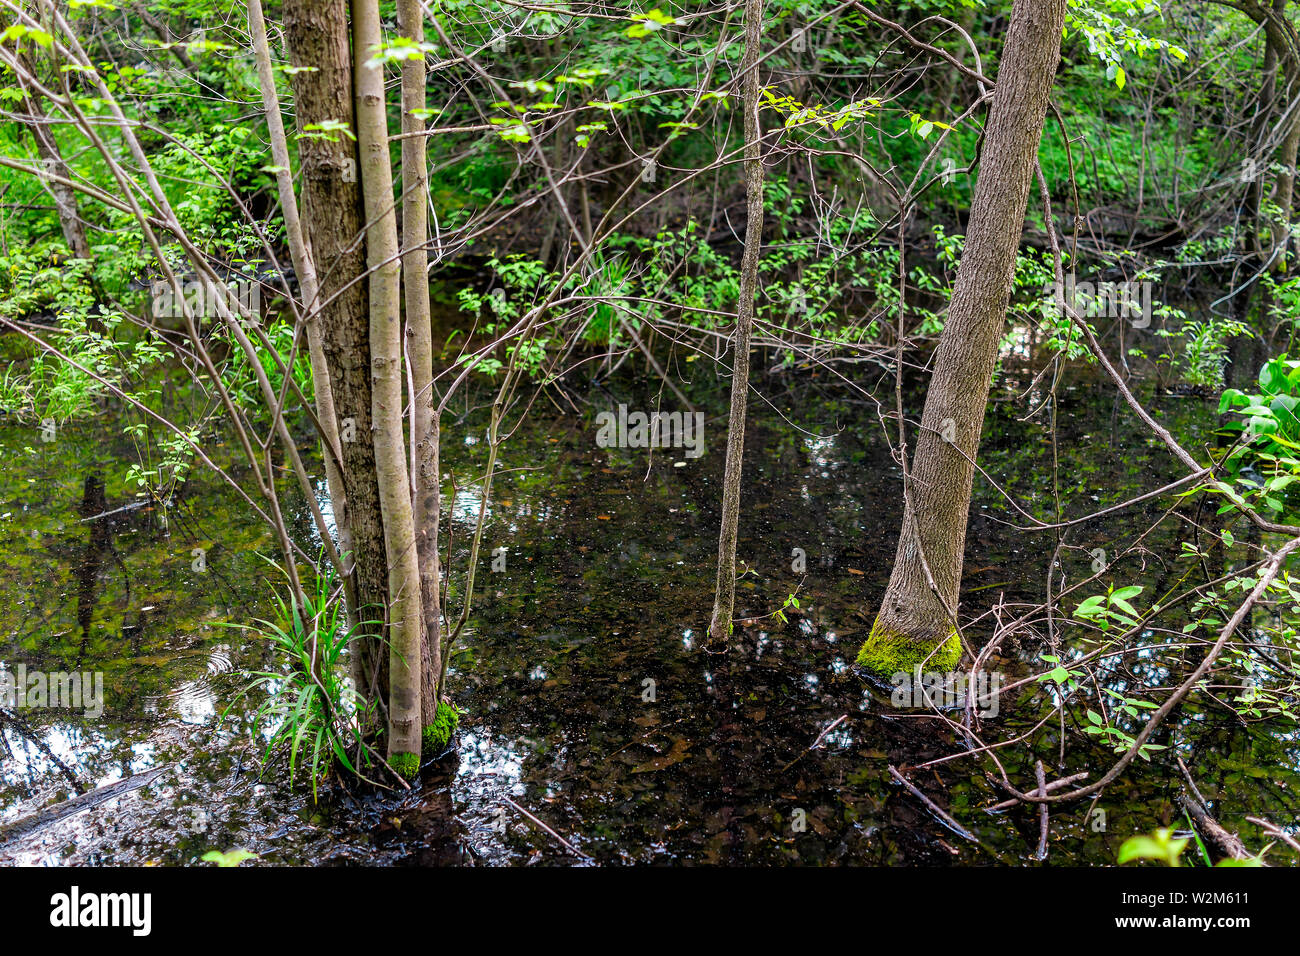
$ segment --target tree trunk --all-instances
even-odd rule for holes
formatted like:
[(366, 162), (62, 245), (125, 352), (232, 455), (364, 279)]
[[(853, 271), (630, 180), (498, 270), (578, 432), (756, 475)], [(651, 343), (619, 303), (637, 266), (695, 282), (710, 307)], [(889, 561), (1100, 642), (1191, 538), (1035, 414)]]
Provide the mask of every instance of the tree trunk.
[(342, 495), (332, 503), (342, 550), (353, 579), (351, 618), (362, 635), (352, 647), (353, 676), (358, 689), (369, 698), (385, 692), (387, 664), (381, 639), (382, 625), (364, 623), (382, 619), (388, 603), (385, 546), (371, 426), (370, 355), (365, 251), (360, 239), (364, 220), (355, 140), (343, 134), (304, 136), (304, 127), (332, 120), (354, 129), (352, 66), (348, 32), (347, 0), (287, 0), (282, 9), (288, 58), (297, 71), (291, 75), (299, 131), (298, 146), (305, 230), (318, 275), (322, 341), (334, 402), (342, 453)]
[[(1251, 272), (1284, 273), (1293, 215), (1296, 158), (1300, 142), (1300, 112), (1292, 109), (1292, 102), (1300, 92), (1300, 36), (1286, 15), (1289, 0), (1272, 0), (1271, 4), (1247, 0), (1241, 3), (1223, 3), (1243, 12), (1262, 28), (1265, 38), (1262, 82), (1253, 137), (1252, 159), (1260, 162), (1252, 177), (1245, 202), (1253, 220), (1245, 241), (1246, 267)], [(1271, 291), (1264, 282), (1250, 281), (1234, 301), (1234, 317), (1255, 329), (1256, 337), (1238, 336), (1231, 340), (1224, 372), (1225, 385), (1248, 388), (1267, 354), (1267, 341), (1270, 331)], [(1268, 145), (1275, 142), (1271, 155), (1281, 171), (1272, 177)], [(1275, 216), (1270, 209), (1275, 204), (1278, 211)]]
[(882, 674), (909, 672), (923, 663), (931, 670), (951, 670), (960, 659), (961, 647), (954, 618), (958, 604), (965, 538), (976, 456), (1005, 317), (1050, 90), (1058, 61), (1067, 0), (1015, 0), (989, 119), (966, 240), (947, 319), (936, 353), (913, 468), (905, 483), (905, 513), (893, 571), (874, 626), (857, 659), (868, 670)]
[[(72, 180), (72, 175), (64, 159), (44, 111), (38, 108), (37, 100), (20, 73), (17, 78), (24, 94), (22, 109), (29, 119), (27, 125), (34, 138), (42, 168), (47, 175), (42, 180), (54, 200), (62, 234), (72, 258), (89, 261), (93, 258), (74, 190), (64, 182)], [(87, 312), (87, 326), (92, 332), (103, 333), (104, 327), (98, 313)], [(29, 58), (21, 57), (24, 68), (34, 75), (34, 66)], [(94, 284), (93, 274), (89, 280)]]
[(319, 286), (314, 259), (306, 241), (293, 184), (287, 138), (283, 124), (263, 12), (260, 0), (250, 0), (248, 6), (251, 35), (271, 146), (278, 192), (292, 264), (299, 281), (303, 302), (303, 319), (308, 346), (317, 420), (324, 449), (323, 460), (330, 502), (339, 502), (343, 498), (338, 427), (330, 378), (323, 347), (323, 336), (319, 314)]
[(377, 0), (353, 0), (352, 9), (357, 126), (366, 227), (367, 265), (370, 277), (369, 325), (374, 449), (387, 557), (389, 604), (388, 636), (390, 641), (387, 757), (395, 772), (412, 777), (418, 768), (421, 749), (421, 583), (416, 548), (403, 419), (403, 364), (400, 311), (401, 299), (401, 269), (387, 125), (383, 69), (366, 65), (383, 41)]
[[(421, 703), (424, 752), (435, 757), (449, 742), (442, 735), (443, 724), (438, 724), (441, 622), (438, 538), (440, 515), (440, 485), (439, 422), (433, 390), (433, 339), (427, 266), (428, 216), (426, 137), (412, 134), (424, 131), (424, 120), (416, 111), (426, 107), (426, 69), (423, 57), (409, 57), (403, 62), (401, 79), (402, 103), (402, 151), (403, 226), (403, 268), (409, 360), (411, 365), (412, 442), (415, 446), (414, 489), (414, 524), (420, 573), (422, 606)], [(420, 0), (398, 0), (399, 33), (419, 44), (425, 40)]]
[[(1264, 28), (1266, 41), (1264, 96), (1268, 99), (1265, 125), (1266, 131), (1269, 119), (1282, 125), (1271, 132), (1277, 143), (1275, 161), (1280, 167), (1274, 185), (1273, 201), (1279, 210), (1276, 217), (1259, 216), (1257, 230), (1267, 225), (1271, 233), (1270, 247), (1262, 252), (1271, 271), (1282, 271), (1282, 261), (1289, 240), (1295, 181), (1295, 166), (1300, 139), (1300, 111), (1293, 109), (1293, 102), (1300, 93), (1300, 36), (1286, 15), (1289, 0), (1273, 0), (1270, 10), (1255, 2), (1248, 2), (1241, 8)], [(1261, 201), (1267, 190), (1260, 194)]]
[(92, 256), (79, 210), (74, 191), (58, 180), (71, 180), (71, 174), (43, 114), (37, 111), (34, 100), (28, 96), (25, 102), (25, 111), (32, 117), (29, 127), (36, 142), (38, 154), (43, 167), (52, 176), (46, 182), (54, 199), (62, 234), (73, 258), (89, 260)]
[(731, 387), (731, 394), (714, 608), (709, 629), (709, 643), (716, 647), (724, 645), (730, 637), (734, 607), (737, 545), (751, 338), (755, 309), (759, 255), (763, 225), (763, 166), (760, 141), (758, 64), (763, 11), (763, 0), (745, 0), (745, 48), (741, 64), (744, 110), (744, 164), (748, 213), (740, 280)]

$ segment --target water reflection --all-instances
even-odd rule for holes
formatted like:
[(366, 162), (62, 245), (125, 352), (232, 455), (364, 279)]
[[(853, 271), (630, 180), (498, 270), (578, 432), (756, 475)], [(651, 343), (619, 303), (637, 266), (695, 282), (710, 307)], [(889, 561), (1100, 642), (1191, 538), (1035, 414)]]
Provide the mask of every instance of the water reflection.
[[(887, 767), (921, 764), (961, 745), (929, 718), (897, 713), (849, 672), (892, 561), (898, 518), (898, 472), (876, 420), (811, 391), (790, 399), (807, 431), (822, 435), (830, 422), (859, 422), (829, 437), (812, 438), (755, 404), (746, 477), (734, 653), (707, 655), (699, 638), (711, 606), (721, 447), (681, 470), (627, 450), (594, 448), (588, 434), (534, 415), (502, 458), (531, 466), (499, 475), (489, 507), (478, 607), (450, 665), (456, 700), (467, 712), (458, 752), (410, 794), (355, 794), (333, 789), (320, 804), (286, 788), (280, 770), (259, 782), (260, 741), (250, 739), (251, 700), (217, 720), (266, 651), (218, 622), (245, 623), (264, 613), (271, 541), (219, 484), (197, 474), (164, 529), (124, 482), (134, 452), (108, 424), (86, 425), (37, 456), (19, 429), (0, 429), (0, 454), (12, 463), (0, 487), (10, 533), (0, 552), (0, 666), (103, 670), (109, 703), (101, 721), (50, 711), (25, 713), (29, 735), (9, 721), (0, 731), (0, 826), (73, 794), (159, 767), (167, 771), (140, 789), (0, 847), (0, 862), (191, 863), (208, 849), (244, 846), (277, 863), (578, 863), (530, 814), (600, 863), (1022, 863), (1037, 837), (1031, 813), (985, 818), (977, 808), (1002, 798), (971, 761), (940, 765), (919, 782), (980, 836), (979, 847), (958, 841), (888, 779)], [(1190, 707), (1177, 724), (1206, 784), (1222, 792), (1227, 823), (1253, 813), (1290, 821), (1300, 742)], [(1106, 391), (1086, 385), (1061, 389), (1062, 467), (1068, 494), (1111, 501), (1164, 482), (1169, 462), (1116, 419)], [(968, 551), (966, 609), (1039, 599), (1050, 549), (1008, 526), (1005, 504), (979, 482)], [(1169, 767), (1158, 760), (1129, 774), (1103, 833), (1063, 823), (1053, 862), (1112, 862), (1122, 836), (1164, 822)], [(1044, 424), (1030, 420), (1008, 377), (990, 420), (985, 465), (1025, 502), (1046, 502), (1051, 476), (1040, 466)], [(474, 435), (445, 453), (447, 505), (456, 526), (452, 565), (463, 566), (482, 500), (473, 478), (487, 449)], [(1148, 652), (1098, 672), (1113, 690), (1164, 686), (1171, 676), (1165, 635), (1151, 634)], [(1051, 697), (1035, 688), (998, 718), (1007, 733), (1034, 725)], [(1006, 647), (994, 666), (1019, 674), (1042, 650)], [(1009, 772), (1025, 780), (1035, 755), (1016, 749), (1002, 757)], [(1071, 738), (1071, 759), (1104, 762), (1110, 753)], [(1138, 513), (1106, 526), (1115, 539), (1146, 526)], [(771, 615), (797, 589), (802, 607), (782, 626)], [(208, 571), (194, 571), (190, 551), (209, 546)], [(305, 542), (315, 533), (304, 508), (295, 528)], [(1053, 760), (1060, 741), (1049, 734), (1039, 755)], [(791, 570), (792, 548), (806, 551), (806, 569)], [(495, 548), (507, 549), (503, 570), (489, 568)], [(1151, 567), (1152, 591), (1170, 571)], [(722, 414), (726, 396), (708, 398)]]

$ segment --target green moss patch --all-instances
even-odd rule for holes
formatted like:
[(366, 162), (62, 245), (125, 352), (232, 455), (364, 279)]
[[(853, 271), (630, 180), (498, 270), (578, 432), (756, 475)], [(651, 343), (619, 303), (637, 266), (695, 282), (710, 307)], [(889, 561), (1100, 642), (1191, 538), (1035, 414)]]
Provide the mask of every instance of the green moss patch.
[(420, 763), (420, 755), (412, 753), (399, 753), (390, 757), (388, 761), (393, 771), (405, 779), (413, 779), (418, 772)]
[(956, 668), (961, 656), (961, 643), (956, 633), (951, 634), (936, 650), (933, 645), (881, 627), (878, 619), (867, 640), (861, 648), (856, 660), (857, 664), (876, 674), (887, 676), (899, 673), (913, 673), (919, 667), (928, 672), (947, 672)]
[(439, 702), (433, 722), (424, 728), (422, 734), (422, 752), (424, 758), (429, 759), (441, 755), (446, 749), (459, 723), (460, 714), (456, 706), (444, 702)]

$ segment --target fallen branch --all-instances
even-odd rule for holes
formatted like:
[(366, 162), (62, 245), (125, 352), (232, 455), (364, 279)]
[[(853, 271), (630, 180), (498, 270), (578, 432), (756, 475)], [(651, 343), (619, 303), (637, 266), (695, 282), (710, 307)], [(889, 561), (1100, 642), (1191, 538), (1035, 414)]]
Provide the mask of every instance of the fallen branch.
[(87, 793), (82, 794), (21, 819), (10, 825), (0, 829), (0, 845), (29, 834), (39, 829), (147, 785), (173, 766), (168, 764), (120, 780)]

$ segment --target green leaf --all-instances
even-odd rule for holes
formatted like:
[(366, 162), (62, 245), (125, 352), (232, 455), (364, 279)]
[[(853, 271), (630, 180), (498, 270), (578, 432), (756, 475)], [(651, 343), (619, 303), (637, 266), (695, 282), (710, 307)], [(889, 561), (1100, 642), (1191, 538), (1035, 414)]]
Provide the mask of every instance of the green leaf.
[(1117, 862), (1121, 865), (1136, 859), (1160, 860), (1170, 866), (1180, 866), (1179, 858), (1189, 842), (1189, 838), (1171, 839), (1171, 829), (1163, 828), (1155, 831), (1149, 836), (1135, 836), (1125, 840), (1119, 851)]
[(1124, 611), (1128, 614), (1137, 617), (1139, 612), (1128, 602), (1117, 597), (1112, 597), (1112, 604)]
[(1086, 599), (1078, 605), (1074, 614), (1082, 617), (1094, 616), (1099, 613), (1106, 598), (1100, 595), (1096, 595)]
[(356, 137), (348, 125), (338, 120), (325, 120), (319, 123), (306, 124), (303, 128), (302, 138), (319, 138), (327, 141), (334, 142), (338, 140), (337, 134), (341, 134), (355, 141)]
[(626, 29), (625, 34), (631, 38), (643, 38), (666, 27), (677, 23), (676, 19), (655, 8), (646, 13), (638, 14), (628, 18), (634, 20), (634, 25)]
[(200, 859), (205, 862), (215, 862), (220, 867), (237, 867), (246, 860), (259, 858), (259, 854), (243, 849), (236, 849), (224, 852), (215, 850), (207, 851)]

